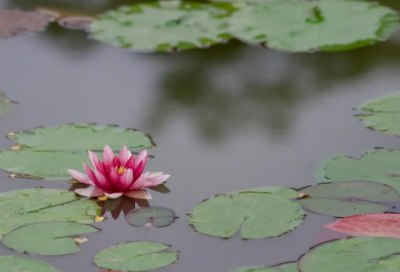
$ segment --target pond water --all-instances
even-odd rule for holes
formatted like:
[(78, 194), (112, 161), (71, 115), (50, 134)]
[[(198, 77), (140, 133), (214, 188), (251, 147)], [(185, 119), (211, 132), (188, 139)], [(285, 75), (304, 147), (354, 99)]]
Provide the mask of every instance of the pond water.
[[(65, 272), (83, 271), (92, 272), (102, 270), (93, 265), (93, 257), (96, 252), (118, 243), (141, 240), (171, 244), (173, 250), (181, 251), (177, 263), (156, 271), (165, 272), (215, 272), (241, 266), (270, 265), (295, 260), (316, 243), (317, 234), (325, 229), (321, 225), (334, 221), (331, 217), (309, 214), (306, 220), (295, 231), (278, 238), (244, 241), (238, 236), (225, 240), (196, 233), (188, 225), (186, 215), (197, 203), (216, 194), (265, 185), (275, 185), (299, 188), (316, 183), (312, 177), (312, 167), (318, 161), (340, 153), (358, 157), (365, 151), (377, 147), (400, 148), (400, 141), (396, 137), (368, 130), (355, 118), (353, 108), (369, 98), (400, 89), (400, 32), (396, 34), (391, 41), (365, 48), (341, 53), (286, 54), (246, 45), (234, 41), (207, 49), (173, 53), (139, 54), (119, 49), (87, 39), (84, 32), (64, 29), (53, 24), (48, 30), (35, 36), (21, 37), (0, 41), (0, 89), (12, 100), (19, 102), (14, 111), (0, 120), (0, 149), (8, 149), (13, 143), (5, 137), (8, 132), (33, 129), (38, 126), (54, 126), (71, 123), (117, 124), (122, 127), (134, 127), (151, 135), (158, 146), (149, 152), (157, 158), (149, 161), (148, 169), (161, 170), (173, 176), (166, 182), (172, 193), (167, 194), (154, 193), (149, 205), (172, 208), (180, 218), (167, 228), (138, 228), (128, 225), (122, 215), (115, 221), (109, 213), (107, 221), (93, 224), (102, 229), (102, 233), (88, 235), (89, 241), (81, 246), (82, 252), (74, 255), (55, 257), (33, 257), (44, 260)], [(36, 6), (64, 8), (70, 13), (91, 15), (134, 1), (56, 1), (0, 0), (0, 8), (26, 9)], [(0, 192), (24, 188), (38, 187), (67, 189), (71, 186), (66, 183), (6, 178), (7, 172), (1, 172)], [(0, 246), (0, 255), (24, 255)], [(400, 6), (397, 0), (380, 2), (399, 10)]]

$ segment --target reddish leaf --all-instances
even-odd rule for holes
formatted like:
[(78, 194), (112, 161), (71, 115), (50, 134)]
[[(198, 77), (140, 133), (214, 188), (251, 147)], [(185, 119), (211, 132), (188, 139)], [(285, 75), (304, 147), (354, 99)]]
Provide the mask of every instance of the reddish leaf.
[(388, 237), (393, 238), (400, 239), (400, 214), (389, 213), (385, 214), (368, 214), (356, 215), (343, 218), (336, 221), (330, 224), (324, 226), (325, 228), (350, 235), (360, 237), (368, 236), (371, 237)]
[(42, 30), (47, 26), (48, 22), (47, 18), (38, 13), (32, 12), (28, 12), (13, 10), (0, 10), (0, 38), (8, 38), (26, 33), (30, 33), (35, 32)]

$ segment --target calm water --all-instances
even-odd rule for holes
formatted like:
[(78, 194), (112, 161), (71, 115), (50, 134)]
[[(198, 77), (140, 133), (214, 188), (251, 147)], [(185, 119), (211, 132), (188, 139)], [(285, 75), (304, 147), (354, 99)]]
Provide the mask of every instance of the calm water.
[[(129, 227), (122, 216), (115, 222), (109, 213), (105, 222), (95, 224), (103, 232), (89, 236), (89, 241), (81, 246), (82, 253), (60, 257), (33, 257), (45, 260), (65, 272), (95, 272), (100, 270), (92, 263), (95, 252), (125, 241), (145, 240), (171, 244), (173, 249), (182, 252), (176, 264), (157, 271), (164, 272), (221, 272), (237, 266), (268, 265), (295, 260), (315, 244), (317, 233), (324, 230), (322, 225), (331, 222), (332, 218), (310, 214), (301, 226), (293, 232), (279, 238), (245, 241), (238, 237), (227, 240), (205, 236), (193, 231), (187, 224), (186, 215), (196, 204), (217, 193), (239, 190), (262, 185), (275, 185), (297, 187), (313, 184), (312, 167), (317, 161), (339, 153), (357, 156), (375, 147), (400, 148), (400, 140), (395, 137), (367, 130), (354, 116), (352, 108), (377, 95), (400, 90), (400, 33), (389, 42), (371, 47), (343, 53), (296, 54), (283, 54), (234, 42), (206, 49), (175, 53), (140, 54), (122, 50), (87, 39), (82, 31), (65, 30), (52, 25), (47, 31), (35, 36), (15, 38), (0, 42), (0, 90), (7, 93), (8, 98), (21, 102), (10, 115), (0, 119), (0, 149), (8, 149), (13, 143), (4, 136), (8, 132), (32, 129), (37, 126), (53, 126), (71, 123), (117, 124), (123, 127), (134, 127), (151, 135), (159, 146), (150, 152), (156, 157), (148, 165), (149, 170), (161, 170), (172, 175), (168, 185), (172, 192), (166, 195), (154, 193), (149, 205), (168, 207), (174, 210), (180, 218), (170, 227), (159, 229)], [(0, 0), (0, 8), (30, 8), (34, 6), (63, 7), (73, 14), (95, 14), (131, 1), (62, 1)], [(38, 186), (67, 189), (68, 185), (57, 183), (7, 178), (3, 176), (0, 180), (0, 192)], [(0, 255), (20, 255), (1, 246)], [(398, 0), (381, 2), (400, 10)]]

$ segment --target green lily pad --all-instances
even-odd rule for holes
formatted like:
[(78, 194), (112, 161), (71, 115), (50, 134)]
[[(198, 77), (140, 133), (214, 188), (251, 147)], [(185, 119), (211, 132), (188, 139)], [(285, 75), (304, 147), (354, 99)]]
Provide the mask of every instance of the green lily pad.
[(129, 212), (125, 217), (125, 219), (130, 225), (138, 227), (146, 226), (159, 228), (168, 226), (173, 223), (173, 221), (177, 218), (175, 214), (171, 209), (160, 207), (143, 207), (145, 208), (136, 209)]
[(54, 127), (43, 127), (37, 128), (31, 131), (25, 131), (13, 133), (9, 133), (8, 137), (27, 149), (38, 151), (66, 151), (85, 150), (102, 151), (106, 144), (118, 151), (125, 145), (130, 149), (143, 149), (152, 147), (154, 144), (150, 137), (133, 129), (124, 129), (114, 125), (104, 126), (93, 124), (78, 125), (73, 124)]
[(90, 31), (92, 36), (96, 39), (102, 42), (109, 43), (115, 46), (134, 49), (142, 51), (174, 51), (194, 48), (205, 47), (226, 41), (230, 38), (226, 19), (234, 10), (233, 6), (227, 3), (214, 4), (210, 3), (205, 4), (201, 3), (173, 1), (161, 1), (157, 2), (137, 4), (129, 7), (125, 6), (116, 10), (110, 11), (102, 15), (90, 25)]
[(100, 214), (101, 209), (93, 200), (78, 201), (80, 198), (75, 193), (67, 191), (52, 189), (34, 188), (36, 189), (27, 189), (5, 192), (0, 194), (0, 239), (10, 231), (28, 224), (51, 221), (67, 221), (81, 223), (90, 223), (94, 221), (95, 216)]
[(302, 272), (341, 271), (352, 272), (368, 271), (373, 272), (388, 272), (400, 270), (400, 240), (389, 238), (350, 238), (343, 240), (336, 240), (322, 244), (313, 248), (306, 254), (301, 257), (299, 261), (299, 267)]
[(86, 151), (70, 151), (48, 152), (23, 150), (18, 150), (0, 151), (0, 168), (6, 171), (13, 173), (18, 177), (54, 180), (66, 180), (72, 178), (68, 172), (67, 169), (82, 169), (82, 162), (88, 164), (90, 163), (88, 155)]
[(61, 272), (61, 271), (50, 265), (42, 261), (23, 257), (9, 256), (0, 256), (0, 272), (17, 272), (21, 271), (26, 272)]
[(304, 214), (300, 204), (284, 197), (268, 193), (256, 193), (238, 193), (222, 195), (218, 195), (199, 204), (193, 209), (189, 215), (189, 223), (198, 232), (212, 236), (227, 238), (234, 236), (240, 230), (242, 239), (257, 239), (262, 238), (275, 237), (291, 231), (297, 227), (303, 220)]
[(256, 266), (252, 267), (243, 267), (231, 269), (228, 271), (226, 272), (282, 272), (279, 268), (269, 267)]
[(25, 253), (43, 255), (63, 255), (76, 253), (80, 251), (80, 249), (74, 240), (73, 236), (74, 236), (98, 232), (99, 230), (90, 225), (67, 222), (43, 222), (24, 226), (14, 230), (4, 236), (2, 241), (3, 245), (11, 249)]
[(394, 207), (379, 203), (393, 203), (400, 202), (400, 197), (398, 192), (393, 188), (385, 184), (366, 181), (345, 181), (341, 182), (336, 182), (328, 184), (322, 184), (305, 188), (300, 192), (311, 197), (298, 200), (298, 201), (303, 207), (305, 209), (315, 213), (337, 217), (344, 217), (361, 214), (372, 213), (383, 213), (393, 208)]
[(337, 0), (303, 1), (291, 0), (285, 1), (277, 0), (255, 5), (248, 5), (232, 15), (229, 21), (232, 35), (247, 42), (261, 44), (273, 49), (295, 52), (305, 52), (318, 50), (329, 51), (347, 50), (366, 46), (379, 41), (387, 40), (399, 27), (399, 18), (396, 11), (372, 2), (353, 0)]
[(359, 180), (377, 182), (389, 185), (395, 189), (400, 193), (400, 150), (392, 150), (379, 149), (365, 152), (360, 159), (350, 157), (343, 155), (338, 155), (322, 161), (315, 166), (314, 175), (315, 180), (319, 183), (334, 182), (340, 181)]
[(280, 269), (281, 271), (282, 272), (300, 272), (297, 267), (297, 262), (286, 262), (288, 263), (283, 263), (275, 266), (275, 267)]
[(12, 111), (14, 107), (14, 103), (12, 101), (8, 100), (5, 94), (1, 92), (0, 93), (0, 117), (2, 117), (6, 115)]
[(170, 246), (158, 243), (140, 241), (136, 242), (133, 242), (121, 244), (108, 248), (96, 254), (94, 258), (94, 261), (96, 265), (102, 268), (113, 270), (130, 271), (146, 271), (164, 267), (174, 263), (178, 258), (178, 252), (172, 252), (166, 251)]
[(291, 199), (296, 199), (299, 193), (295, 190), (290, 188), (274, 186), (264, 186), (262, 187), (258, 187), (247, 189), (242, 191), (238, 191), (229, 193), (227, 194), (246, 193), (268, 193), (280, 196)]
[(357, 115), (366, 127), (373, 129), (380, 132), (397, 136), (400, 136), (400, 92), (394, 92), (380, 96), (379, 96), (363, 103), (363, 104), (357, 108), (360, 110), (371, 112), (368, 114), (361, 114)]

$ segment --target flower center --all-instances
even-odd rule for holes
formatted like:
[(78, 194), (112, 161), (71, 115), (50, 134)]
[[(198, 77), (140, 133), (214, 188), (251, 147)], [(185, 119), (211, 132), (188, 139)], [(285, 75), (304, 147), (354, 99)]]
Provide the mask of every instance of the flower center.
[(123, 174), (127, 169), (127, 168), (123, 166), (117, 167), (119, 166), (115, 166), (116, 171), (117, 169), (118, 174)]

